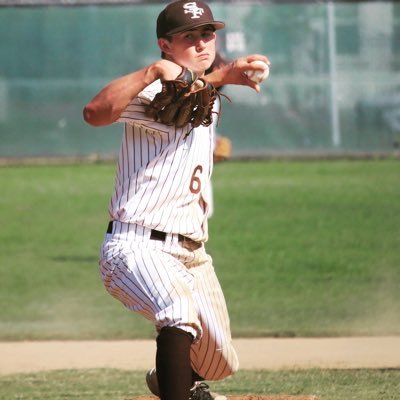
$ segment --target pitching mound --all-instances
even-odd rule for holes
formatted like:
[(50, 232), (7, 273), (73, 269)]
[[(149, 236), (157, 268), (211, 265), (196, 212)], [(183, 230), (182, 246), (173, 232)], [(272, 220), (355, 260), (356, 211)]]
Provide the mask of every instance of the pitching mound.
[[(305, 396), (303, 395), (299, 396), (287, 395), (272, 395), (268, 396), (260, 395), (253, 395), (249, 395), (233, 396), (228, 396), (228, 400), (320, 400), (320, 398), (316, 396), (312, 395)], [(159, 400), (156, 396), (138, 396), (130, 400)]]
[(319, 398), (315, 396), (303, 396), (281, 395), (273, 395), (269, 396), (257, 395), (247, 395), (243, 396), (232, 396), (228, 397), (228, 400), (319, 400)]

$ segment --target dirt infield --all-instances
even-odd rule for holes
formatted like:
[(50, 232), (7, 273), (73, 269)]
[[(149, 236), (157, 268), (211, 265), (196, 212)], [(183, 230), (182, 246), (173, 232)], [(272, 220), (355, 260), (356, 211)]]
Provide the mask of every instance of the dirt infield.
[[(268, 369), (333, 368), (400, 368), (400, 337), (386, 337), (315, 338), (302, 338), (284, 339), (268, 338), (246, 339), (235, 339), (234, 344), (239, 356), (241, 369)], [(155, 342), (150, 340), (137, 340), (133, 341), (71, 341), (63, 342), (59, 341), (39, 342), (0, 342), (0, 375), (16, 373), (33, 372), (61, 369), (111, 368), (127, 370), (146, 370), (154, 365), (155, 350)]]
[[(253, 395), (249, 394), (251, 395), (239, 396), (232, 396), (226, 397), (230, 400), (319, 400), (320, 398), (316, 396), (313, 395), (309, 396), (303, 396), (283, 395), (269, 396)], [(133, 398), (130, 400), (160, 400), (156, 397), (152, 396), (141, 396)]]
[(245, 396), (234, 396), (228, 397), (228, 400), (319, 400), (319, 397), (313, 395), (309, 396), (298, 396), (284, 395), (268, 396), (252, 395), (249, 395)]

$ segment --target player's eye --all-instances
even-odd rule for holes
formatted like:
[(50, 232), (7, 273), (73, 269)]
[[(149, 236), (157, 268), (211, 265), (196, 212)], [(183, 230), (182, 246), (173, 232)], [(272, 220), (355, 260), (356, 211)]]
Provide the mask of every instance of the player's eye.
[(185, 34), (185, 39), (191, 41), (195, 40), (194, 39), (194, 35), (192, 34), (187, 34), (186, 36)]
[(207, 31), (203, 32), (202, 36), (205, 38), (207, 38), (213, 36), (214, 32), (210, 30), (211, 31)]
[(215, 34), (214, 35), (214, 31), (210, 30), (208, 31), (204, 31), (201, 36), (203, 40), (212, 40)]

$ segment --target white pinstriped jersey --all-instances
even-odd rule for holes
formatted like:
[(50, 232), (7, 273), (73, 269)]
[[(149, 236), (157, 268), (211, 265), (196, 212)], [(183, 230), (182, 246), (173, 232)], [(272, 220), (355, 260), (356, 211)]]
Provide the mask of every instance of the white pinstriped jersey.
[(190, 127), (178, 128), (158, 123), (145, 116), (145, 107), (161, 89), (161, 83), (158, 79), (133, 99), (117, 121), (124, 122), (124, 133), (120, 152), (114, 193), (109, 204), (109, 212), (112, 219), (141, 225), (169, 233), (178, 233), (197, 241), (206, 241), (208, 237), (207, 221), (208, 205), (210, 201), (210, 176), (212, 171), (213, 127), (200, 126), (189, 132)]

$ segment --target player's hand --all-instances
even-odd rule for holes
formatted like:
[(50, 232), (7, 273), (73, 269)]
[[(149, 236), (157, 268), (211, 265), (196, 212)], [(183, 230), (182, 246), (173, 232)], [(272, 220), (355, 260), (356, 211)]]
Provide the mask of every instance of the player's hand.
[(182, 67), (174, 62), (167, 60), (163, 59), (158, 61), (151, 65), (151, 69), (154, 76), (154, 80), (159, 79), (163, 81), (176, 79), (182, 71)]
[(244, 72), (251, 70), (258, 70), (259, 68), (251, 64), (252, 62), (257, 60), (262, 61), (270, 65), (270, 61), (266, 56), (258, 54), (254, 54), (239, 58), (229, 64), (225, 65), (211, 73), (207, 75), (207, 79), (216, 86), (221, 86), (227, 84), (233, 84), (246, 86), (250, 87), (260, 93), (260, 88), (259, 84), (249, 79)]

